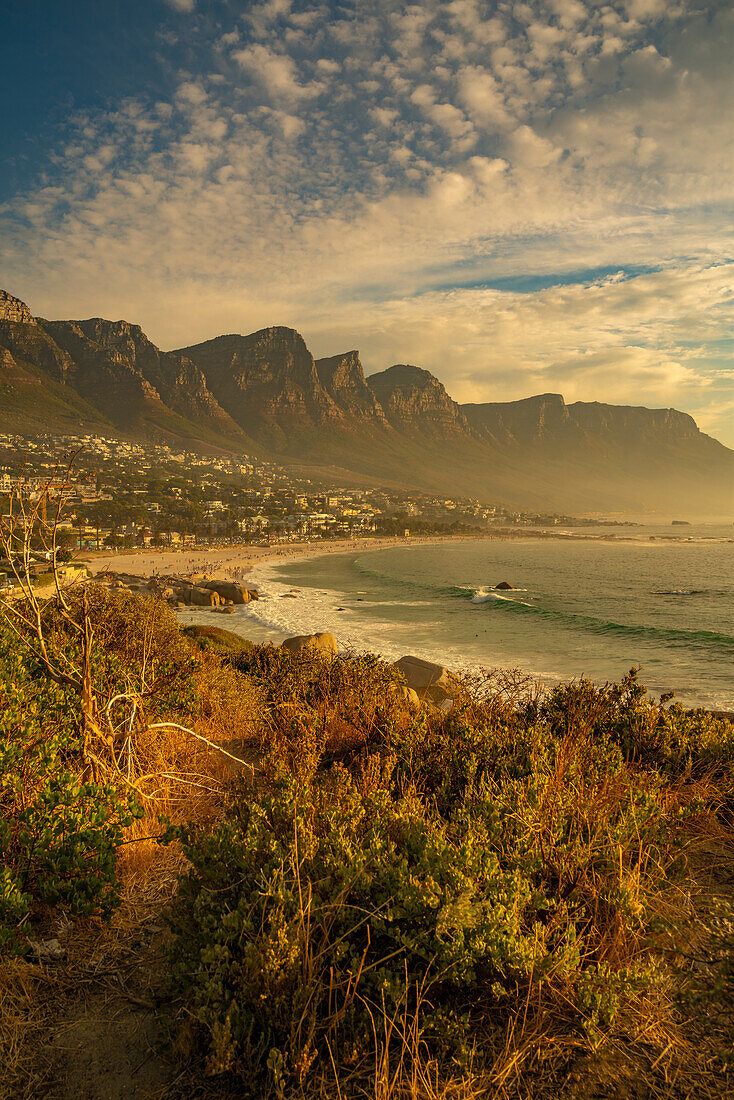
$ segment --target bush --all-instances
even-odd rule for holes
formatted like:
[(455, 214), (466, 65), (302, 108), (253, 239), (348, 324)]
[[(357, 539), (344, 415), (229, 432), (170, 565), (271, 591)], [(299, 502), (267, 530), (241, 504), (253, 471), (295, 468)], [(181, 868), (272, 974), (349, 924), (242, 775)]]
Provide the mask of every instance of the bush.
[(325, 758), (349, 758), (371, 745), (386, 746), (413, 722), (419, 720), (400, 693), (401, 677), (390, 665), (372, 654), (344, 654), (328, 660), (306, 649), (295, 653), (263, 644), (232, 658), (232, 664), (257, 688), (262, 705), (270, 720), (266, 723), (263, 741), (276, 772), (279, 759), (292, 770), (299, 767), (314, 768)]
[(256, 804), (242, 806), (210, 836), (184, 833), (184, 851), (195, 869), (182, 886), (174, 923), (177, 939), (173, 960), (178, 986), (193, 998), (198, 1020), (209, 1032), (209, 1072), (235, 1071), (239, 1076), (263, 1080), (275, 1064), (283, 1074), (303, 1080), (315, 1058), (325, 1056), (327, 1038), (333, 1048), (366, 1056), (370, 1048), (372, 1014), (392, 1016), (405, 1000), (415, 1012), (417, 992), (431, 988), (433, 1008), (424, 1012), (425, 1038), (455, 1057), (468, 1057), (469, 1008), (478, 995), (494, 1000), (530, 973), (537, 951), (537, 934), (530, 914), (538, 900), (531, 883), (511, 869), (503, 870), (495, 853), (479, 843), (471, 827), (452, 838), (443, 823), (426, 816), (417, 798), (392, 799), (386, 790), (361, 795), (346, 773), (339, 769), (312, 793), (286, 788)]
[[(191, 829), (180, 834), (193, 869), (182, 885), (173, 921), (176, 938), (172, 961), (178, 987), (190, 1000), (207, 1041), (209, 1072), (231, 1071), (262, 1088), (285, 1089), (334, 1057), (353, 1066), (374, 1061), (379, 1043), (400, 1042), (406, 1028), (391, 1030), (396, 1017), (414, 1020), (422, 1050), (446, 1066), (465, 1067), (491, 1022), (531, 1001), (551, 1003), (581, 1044), (592, 1045), (652, 980), (655, 966), (648, 948), (660, 902), (680, 861), (675, 838), (677, 811), (669, 815), (658, 775), (633, 769), (612, 736), (591, 733), (586, 725), (521, 716), (501, 724), (474, 707), (446, 716), (415, 716), (400, 736), (391, 726), (380, 745), (380, 756), (360, 754), (351, 770), (293, 766), (292, 757), (283, 756), (279, 787), (257, 800), (233, 799), (226, 820), (211, 834)], [(318, 722), (313, 731), (318, 757)]]
[(734, 777), (734, 724), (705, 710), (686, 710), (679, 705), (665, 706), (674, 696), (663, 696), (658, 704), (647, 697), (645, 687), (639, 682), (637, 670), (633, 668), (621, 682), (600, 688), (586, 680), (557, 686), (530, 715), (557, 733), (570, 728), (584, 728), (590, 736), (607, 738), (619, 747), (626, 761), (653, 768), (672, 778), (693, 777)]
[(78, 914), (111, 909), (117, 898), (115, 860), (123, 829), (141, 812), (130, 793), (119, 793), (112, 785), (83, 781), (79, 774), (79, 743), (74, 703), (65, 691), (39, 676), (32, 660), (22, 658), (14, 634), (0, 626), (0, 879), (0, 948), (15, 950), (21, 945), (20, 929), (35, 903), (58, 905)]

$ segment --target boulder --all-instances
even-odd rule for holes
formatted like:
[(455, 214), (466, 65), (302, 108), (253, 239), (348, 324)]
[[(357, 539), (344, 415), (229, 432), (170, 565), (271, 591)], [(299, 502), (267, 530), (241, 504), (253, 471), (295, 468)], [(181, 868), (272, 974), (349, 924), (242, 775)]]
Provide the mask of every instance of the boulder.
[(511, 590), (516, 590), (517, 587), (506, 581), (502, 581), (495, 586), (495, 590), (500, 590), (504, 591)]
[(193, 587), (180, 590), (178, 594), (181, 599), (187, 604), (195, 606), (206, 606), (215, 607), (219, 606), (222, 602), (220, 595), (215, 591), (202, 587), (193, 586)]
[(455, 678), (449, 670), (438, 664), (413, 656), (406, 655), (393, 665), (404, 677), (408, 688), (413, 690), (421, 701), (427, 701), (443, 709), (450, 709), (452, 698), (451, 692), (457, 684)]
[(306, 649), (313, 650), (316, 655), (326, 658), (331, 658), (337, 655), (337, 645), (333, 634), (326, 632), (296, 636), (286, 639), (282, 642), (281, 647), (293, 653), (299, 652)]
[(403, 699), (416, 709), (420, 707), (420, 700), (416, 691), (404, 684), (394, 684), (388, 686), (388, 692), (393, 695), (397, 695)]
[(244, 586), (233, 582), (212, 580), (205, 582), (199, 587), (208, 589), (215, 592), (224, 600), (230, 600), (235, 604), (239, 605), (248, 603), (252, 597), (249, 590)]

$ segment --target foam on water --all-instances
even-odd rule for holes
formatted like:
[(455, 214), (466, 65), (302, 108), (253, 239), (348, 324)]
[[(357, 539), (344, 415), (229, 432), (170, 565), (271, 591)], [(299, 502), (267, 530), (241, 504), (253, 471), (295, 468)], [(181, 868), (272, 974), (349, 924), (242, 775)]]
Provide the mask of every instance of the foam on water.
[[(409, 652), (456, 668), (516, 667), (546, 683), (585, 676), (597, 682), (620, 679), (632, 665), (641, 668), (641, 679), (656, 693), (673, 689), (684, 704), (734, 710), (734, 548), (730, 540), (709, 543), (662, 540), (566, 543), (553, 540), (524, 540), (459, 543), (324, 555), (306, 560), (274, 560), (255, 567), (248, 580), (260, 588), (264, 598), (226, 616), (200, 610), (181, 612), (182, 621), (211, 622), (258, 641), (326, 630), (335, 634), (340, 648), (373, 651), (393, 660)], [(498, 593), (494, 585), (506, 577), (516, 588)]]

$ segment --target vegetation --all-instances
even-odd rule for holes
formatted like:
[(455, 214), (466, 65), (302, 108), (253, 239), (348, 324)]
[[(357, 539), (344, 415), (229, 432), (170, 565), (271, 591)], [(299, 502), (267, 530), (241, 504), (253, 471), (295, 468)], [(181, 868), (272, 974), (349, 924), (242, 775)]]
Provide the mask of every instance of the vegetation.
[[(29, 961), (28, 953), (70, 917), (67, 972), (92, 980), (75, 960), (88, 955), (131, 959), (129, 941), (166, 918), (169, 958), (153, 1002), (145, 984), (133, 998), (167, 1014), (183, 1066), (171, 1071), (169, 1095), (192, 1095), (207, 1080), (210, 1095), (331, 1097), (620, 1096), (708, 1096), (727, 1095), (732, 1041), (732, 921), (727, 903), (734, 848), (734, 725), (705, 712), (684, 710), (669, 699), (650, 702), (634, 671), (622, 683), (601, 688), (581, 680), (540, 696), (521, 679), (494, 674), (462, 678), (449, 713), (410, 704), (396, 670), (371, 655), (342, 655), (331, 662), (266, 646), (236, 646), (228, 637), (186, 636), (160, 601), (89, 590), (43, 603), (40, 631), (6, 619), (0, 630), (0, 918), (7, 997), (0, 999), (0, 1054), (17, 1067), (13, 1095), (33, 1095), (21, 1041), (21, 1016), (42, 1012), (49, 967)], [(83, 669), (87, 660), (93, 706), (51, 671)], [(85, 741), (84, 706), (94, 718), (98, 741)], [(141, 983), (150, 980), (142, 955), (137, 964)]]

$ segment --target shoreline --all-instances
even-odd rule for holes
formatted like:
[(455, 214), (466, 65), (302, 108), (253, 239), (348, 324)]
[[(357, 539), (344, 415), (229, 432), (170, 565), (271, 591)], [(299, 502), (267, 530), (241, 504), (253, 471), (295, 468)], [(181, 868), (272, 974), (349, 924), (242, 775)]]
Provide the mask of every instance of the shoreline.
[[(579, 675), (547, 661), (537, 664), (528, 652), (523, 660), (491, 645), (492, 652), (477, 659), (469, 652), (458, 654), (455, 646), (422, 645), (415, 636), (404, 635), (404, 643), (384, 637), (381, 645), (374, 635), (375, 623), (358, 623), (349, 615), (338, 614), (350, 610), (346, 597), (315, 590), (303, 604), (307, 592), (291, 586), (300, 583), (277, 578), (278, 568), (318, 559), (357, 557), (384, 550), (500, 542), (518, 543), (526, 533), (514, 532), (509, 537), (477, 535), (386, 537), (297, 542), (264, 546), (242, 544), (198, 550), (141, 550), (88, 555), (92, 571), (137, 574), (143, 580), (155, 574), (164, 583), (167, 575), (181, 575), (196, 572), (210, 580), (231, 580), (260, 590), (266, 599), (230, 611), (230, 617), (215, 609), (190, 606), (176, 608), (176, 617), (182, 627), (196, 624), (221, 627), (257, 643), (280, 644), (286, 637), (320, 630), (334, 633), (341, 649), (368, 650), (393, 661), (407, 652), (450, 668), (494, 667), (519, 669), (546, 688)], [(646, 547), (645, 554), (662, 548), (690, 545), (689, 541), (604, 538), (585, 535), (569, 536), (561, 532), (548, 535), (542, 542), (600, 544), (605, 547)], [(730, 713), (734, 697), (733, 692), (682, 685), (676, 689), (685, 706), (701, 706), (718, 714)], [(652, 695), (676, 685), (654, 682), (661, 677), (653, 674)], [(606, 673), (591, 676), (599, 684), (609, 678)], [(640, 666), (631, 644), (630, 663)], [(539, 541), (532, 537), (522, 540), (529, 544)]]
[(487, 536), (482, 535), (468, 536), (418, 536), (407, 539), (400, 536), (379, 536), (374, 538), (348, 539), (314, 543), (306, 540), (285, 545), (263, 546), (242, 543), (208, 549), (144, 549), (116, 551), (94, 551), (86, 553), (89, 562), (102, 572), (105, 566), (111, 572), (132, 573), (143, 564), (152, 566), (139, 575), (151, 576), (154, 570), (161, 574), (170, 570), (179, 572), (204, 570), (212, 580), (235, 579), (230, 562), (244, 576), (257, 566), (282, 561), (338, 554), (368, 552), (393, 548), (483, 541)]
[(256, 566), (272, 560), (303, 559), (324, 555), (355, 552), (367, 552), (390, 548), (500, 541), (517, 542), (524, 540), (534, 541), (587, 542), (614, 545), (664, 546), (734, 541), (725, 535), (701, 536), (658, 534), (623, 535), (563, 530), (503, 529), (475, 534), (408, 536), (380, 536), (333, 540), (309, 540), (266, 546), (241, 543), (223, 547), (201, 548), (141, 548), (117, 550), (84, 551), (86, 560), (112, 572), (135, 572), (141, 561), (150, 566), (146, 575), (171, 569), (179, 572), (204, 570), (211, 579), (236, 579), (226, 567), (237, 557), (236, 567), (243, 577)]

